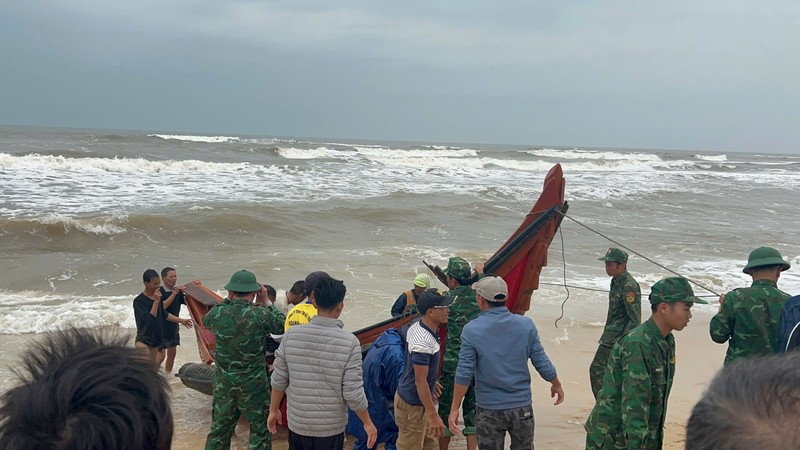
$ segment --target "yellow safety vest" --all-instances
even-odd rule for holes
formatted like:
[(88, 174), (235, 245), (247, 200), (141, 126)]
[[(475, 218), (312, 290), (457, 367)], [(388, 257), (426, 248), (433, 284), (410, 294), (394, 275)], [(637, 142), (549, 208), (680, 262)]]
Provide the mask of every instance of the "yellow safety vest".
[(409, 291), (405, 291), (406, 299), (406, 305), (403, 311), (404, 314), (409, 312), (411, 306), (416, 304), (416, 299), (413, 290), (407, 290)]

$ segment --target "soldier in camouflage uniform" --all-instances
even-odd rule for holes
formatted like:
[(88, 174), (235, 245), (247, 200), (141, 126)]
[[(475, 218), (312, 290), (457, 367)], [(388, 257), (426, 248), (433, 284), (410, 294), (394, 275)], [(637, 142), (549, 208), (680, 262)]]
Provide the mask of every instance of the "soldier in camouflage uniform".
[[(478, 316), (480, 312), (477, 302), (476, 293), (471, 287), (470, 279), (472, 275), (470, 264), (465, 259), (458, 257), (449, 258), (446, 270), (449, 291), (444, 295), (456, 297), (450, 308), (446, 329), (446, 339), (440, 381), (442, 388), (442, 393), (439, 402), (438, 412), (444, 423), (448, 423), (454, 388), (454, 380), (458, 362), (458, 358), (461, 347), (461, 333), (464, 325)], [(462, 406), (465, 427), (463, 433), (467, 439), (467, 446), (469, 450), (473, 450), (478, 447), (475, 435), (475, 396), (474, 387), (470, 386), (464, 399)], [(446, 429), (446, 436), (440, 439), (439, 443), (442, 450), (447, 449), (452, 435), (450, 431)]]
[(228, 297), (209, 311), (203, 319), (203, 324), (215, 335), (216, 343), (213, 409), (211, 429), (206, 442), (205, 450), (229, 449), (232, 435), (239, 417), (243, 412), (250, 424), (249, 449), (271, 450), (271, 436), (267, 428), (267, 422), (270, 393), (265, 355), (264, 338), (267, 333), (282, 334), (285, 317), (278, 309), (271, 305), (266, 308), (253, 305), (253, 300), (258, 296), (262, 301), (266, 299), (266, 289), (257, 282), (254, 274), (244, 269), (233, 274), (230, 281), (225, 287), (228, 292)]
[(585, 425), (587, 450), (600, 449), (638, 449), (657, 450), (662, 448), (663, 432), (667, 402), (675, 371), (675, 342), (671, 331), (680, 331), (687, 325), (691, 317), (691, 308), (694, 303), (708, 303), (695, 296), (687, 280), (680, 277), (662, 279), (653, 285), (649, 298), (652, 312), (651, 318), (631, 331), (614, 346), (596, 403)]
[(627, 270), (628, 253), (616, 248), (609, 248), (605, 255), (597, 260), (604, 261), (607, 274), (612, 277), (609, 295), (609, 306), (604, 330), (599, 341), (599, 345), (589, 370), (591, 387), (595, 400), (601, 387), (607, 362), (614, 344), (623, 336), (641, 323), (641, 293), (639, 285)]
[(751, 287), (737, 289), (721, 296), (719, 312), (710, 321), (710, 333), (712, 340), (718, 343), (730, 342), (724, 363), (726, 365), (739, 358), (775, 353), (778, 349), (778, 324), (782, 307), (790, 295), (779, 290), (776, 285), (781, 272), (790, 268), (790, 264), (785, 261), (776, 249), (768, 247), (760, 247), (750, 253), (747, 264), (742, 271), (752, 276), (753, 281)]

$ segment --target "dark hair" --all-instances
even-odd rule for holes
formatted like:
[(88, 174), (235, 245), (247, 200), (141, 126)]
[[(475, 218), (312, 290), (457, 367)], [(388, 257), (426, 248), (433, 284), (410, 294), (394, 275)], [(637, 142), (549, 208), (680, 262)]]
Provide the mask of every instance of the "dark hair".
[(264, 285), (265, 288), (267, 292), (267, 296), (269, 300), (274, 302), (276, 299), (276, 292), (275, 288), (270, 285)]
[(0, 399), (0, 448), (29, 449), (77, 449), (170, 450), (173, 433), (173, 421), (169, 400), (169, 386), (164, 378), (158, 373), (156, 364), (148, 359), (145, 351), (126, 346), (130, 337), (113, 332), (100, 332), (83, 329), (67, 329), (48, 335), (41, 341), (33, 344), (22, 358), (20, 369), (14, 371), (21, 384), (6, 392)]
[(789, 354), (741, 359), (723, 368), (715, 377), (701, 399), (693, 408), (686, 430), (686, 450), (710, 450), (714, 449), (741, 450), (759, 449), (763, 450), (800, 449), (800, 369), (800, 353)]
[(318, 309), (327, 310), (332, 310), (340, 303), (342, 303), (346, 293), (346, 288), (343, 281), (330, 278), (324, 278), (319, 281), (314, 289), (315, 301)]
[(290, 292), (296, 295), (302, 295), (306, 293), (305, 290), (305, 285), (304, 280), (299, 280), (294, 283), (289, 291)]
[(144, 283), (148, 283), (152, 281), (154, 279), (159, 277), (158, 273), (153, 269), (147, 269), (143, 274), (143, 281)]
[(175, 269), (171, 267), (166, 267), (161, 270), (161, 277), (163, 278), (167, 276), (169, 272), (174, 271), (175, 271)]

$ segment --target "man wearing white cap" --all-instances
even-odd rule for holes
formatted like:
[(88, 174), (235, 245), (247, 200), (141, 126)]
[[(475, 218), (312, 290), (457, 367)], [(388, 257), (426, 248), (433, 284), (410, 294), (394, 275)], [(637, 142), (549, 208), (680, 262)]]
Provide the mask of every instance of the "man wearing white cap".
[(414, 279), (413, 284), (413, 288), (402, 293), (394, 303), (391, 309), (391, 313), (392, 317), (396, 317), (412, 311), (417, 312), (417, 298), (426, 290), (430, 287), (430, 279), (426, 273), (416, 275)]
[(551, 397), (556, 397), (556, 406), (564, 401), (564, 392), (554, 367), (544, 351), (534, 324), (529, 318), (511, 313), (505, 306), (508, 293), (507, 284), (501, 277), (488, 275), (472, 285), (477, 294), (478, 305), (481, 311), (479, 316), (465, 325), (461, 336), (462, 341), (456, 373), (453, 399), (448, 422), (450, 430), (458, 434), (458, 410), (470, 384), (474, 379), (476, 400), (475, 430), (477, 437), (478, 448), (503, 450), (506, 431), (511, 435), (511, 450), (533, 448), (534, 422), (530, 384), (531, 380), (527, 364), (529, 359), (542, 378), (551, 383)]

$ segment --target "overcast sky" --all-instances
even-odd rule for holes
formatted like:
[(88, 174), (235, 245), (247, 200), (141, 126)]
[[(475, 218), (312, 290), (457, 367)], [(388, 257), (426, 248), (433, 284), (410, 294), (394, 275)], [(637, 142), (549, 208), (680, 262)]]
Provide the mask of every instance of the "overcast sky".
[(62, 1), (14, 0), (4, 3), (0, 19), (0, 124), (338, 138), (579, 146), (591, 146), (800, 153), (800, 3), (796, 0), (753, 1), (719, 0), (657, 2), (645, 1), (403, 1), (91, 0)]

